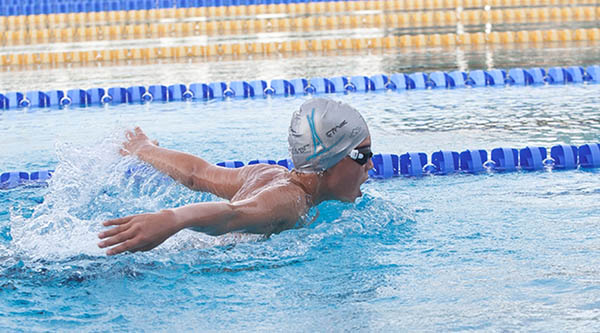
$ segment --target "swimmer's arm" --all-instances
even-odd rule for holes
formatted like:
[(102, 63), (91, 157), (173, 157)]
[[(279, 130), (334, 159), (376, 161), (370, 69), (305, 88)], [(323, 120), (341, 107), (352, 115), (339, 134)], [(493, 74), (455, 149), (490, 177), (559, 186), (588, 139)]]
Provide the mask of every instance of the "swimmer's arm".
[(126, 135), (127, 141), (123, 143), (123, 148), (120, 152), (124, 155), (132, 154), (136, 156), (140, 159), (150, 164), (160, 171), (168, 175), (185, 186), (193, 190), (209, 192), (226, 199), (232, 198), (242, 185), (240, 174), (240, 169), (234, 169), (218, 167), (209, 163), (203, 159), (193, 155), (160, 147), (150, 141), (140, 128), (136, 127), (133, 131), (127, 131)]
[(115, 246), (107, 251), (108, 256), (128, 251), (148, 251), (159, 245), (171, 236), (183, 229), (188, 228), (211, 235), (220, 235), (234, 231), (269, 234), (274, 231), (291, 227), (306, 209), (304, 201), (292, 200), (293, 194), (289, 193), (283, 194), (279, 191), (266, 191), (254, 197), (233, 203), (227, 202), (204, 202), (161, 211), (157, 213), (135, 215), (103, 222), (104, 226), (116, 226), (99, 234), (99, 238), (104, 239), (97, 245), (101, 248)]
[(215, 205), (210, 207), (204, 203), (180, 207), (173, 210), (181, 227), (215, 236), (235, 231), (262, 234), (270, 234), (277, 230), (287, 229), (293, 226), (307, 208), (303, 205), (304, 201), (299, 201), (293, 198), (288, 194), (264, 192), (254, 197), (234, 202), (205, 203)]

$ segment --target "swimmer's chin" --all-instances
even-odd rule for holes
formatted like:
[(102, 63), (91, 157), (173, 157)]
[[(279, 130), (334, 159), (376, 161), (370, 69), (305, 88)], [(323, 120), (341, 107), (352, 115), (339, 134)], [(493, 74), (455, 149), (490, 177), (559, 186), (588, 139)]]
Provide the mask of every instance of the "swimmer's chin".
[(362, 197), (363, 194), (361, 190), (359, 189), (357, 193), (357, 194), (352, 197), (348, 198), (344, 198), (339, 201), (351, 203), (355, 203), (358, 198)]

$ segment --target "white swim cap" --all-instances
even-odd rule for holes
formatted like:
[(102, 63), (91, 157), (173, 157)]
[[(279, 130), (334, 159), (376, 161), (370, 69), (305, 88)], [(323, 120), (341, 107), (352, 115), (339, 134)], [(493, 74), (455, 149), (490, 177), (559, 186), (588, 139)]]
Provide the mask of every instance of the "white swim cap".
[(324, 98), (313, 98), (302, 104), (299, 110), (293, 113), (288, 137), (289, 149), (296, 171), (309, 173), (323, 171), (333, 166), (346, 156), (364, 140), (368, 137), (369, 133), (367, 125), (365, 121), (357, 110), (347, 104)]

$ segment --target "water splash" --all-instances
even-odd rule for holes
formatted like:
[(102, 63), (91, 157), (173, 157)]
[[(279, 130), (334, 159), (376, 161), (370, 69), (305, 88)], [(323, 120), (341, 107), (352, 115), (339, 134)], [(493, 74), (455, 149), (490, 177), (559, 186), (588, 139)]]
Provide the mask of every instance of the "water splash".
[[(99, 231), (99, 221), (108, 214), (95, 211), (90, 204), (99, 196), (102, 188), (113, 186), (118, 183), (123, 174), (118, 172), (124, 165), (117, 152), (119, 142), (117, 134), (107, 136), (95, 145), (81, 147), (66, 143), (57, 143), (56, 152), (59, 161), (42, 203), (37, 206), (30, 217), (18, 214), (16, 209), (12, 209), (10, 220), (11, 224), (12, 246), (16, 252), (33, 259), (46, 258), (58, 259), (82, 253), (93, 255), (97, 255), (101, 252), (89, 244), (95, 244), (97, 238), (95, 234)], [(90, 218), (93, 213), (100, 213), (94, 217)]]

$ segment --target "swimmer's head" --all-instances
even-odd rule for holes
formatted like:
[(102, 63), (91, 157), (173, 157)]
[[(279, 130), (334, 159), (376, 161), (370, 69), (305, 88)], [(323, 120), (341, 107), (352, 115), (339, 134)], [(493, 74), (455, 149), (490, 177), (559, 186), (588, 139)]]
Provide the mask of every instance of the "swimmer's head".
[(306, 173), (313, 173), (327, 170), (339, 162), (364, 140), (369, 136), (369, 131), (365, 121), (357, 110), (347, 104), (324, 98), (313, 98), (302, 104), (299, 110), (293, 113), (288, 137), (289, 149), (295, 170)]

